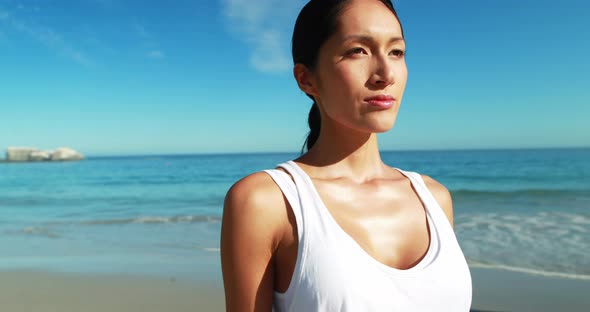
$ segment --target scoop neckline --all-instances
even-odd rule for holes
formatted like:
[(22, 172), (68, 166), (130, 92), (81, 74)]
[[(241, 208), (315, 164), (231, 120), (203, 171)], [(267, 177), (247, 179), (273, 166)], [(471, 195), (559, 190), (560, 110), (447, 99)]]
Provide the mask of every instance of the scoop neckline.
[(432, 220), (427, 202), (420, 193), (412, 178), (408, 176), (406, 172), (398, 168), (392, 167), (409, 180), (414, 191), (421, 203), (426, 215), (427, 220), (427, 224), (430, 234), (428, 249), (420, 261), (415, 265), (408, 269), (399, 269), (385, 264), (377, 260), (371, 255), (351, 236), (340, 226), (328, 209), (316, 188), (310, 176), (294, 161), (290, 159), (287, 163), (291, 164), (304, 178), (310, 186), (314, 199), (320, 203), (320, 208), (330, 222), (337, 228), (339, 233), (349, 241), (353, 247), (359, 251), (364, 257), (381, 269), (391, 274), (400, 275), (414, 275), (422, 272), (429, 267), (433, 260), (432, 257), (435, 248), (438, 248), (438, 234)]

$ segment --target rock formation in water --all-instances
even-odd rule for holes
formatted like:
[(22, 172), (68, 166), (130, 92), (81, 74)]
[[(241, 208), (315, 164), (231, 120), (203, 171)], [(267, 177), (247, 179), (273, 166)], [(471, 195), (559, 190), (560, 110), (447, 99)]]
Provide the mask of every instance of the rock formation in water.
[(45, 151), (34, 148), (28, 147), (8, 147), (6, 154), (6, 161), (11, 162), (20, 162), (43, 161), (75, 161), (84, 159), (84, 156), (80, 153), (70, 148), (65, 147), (61, 147), (56, 149), (52, 151)]

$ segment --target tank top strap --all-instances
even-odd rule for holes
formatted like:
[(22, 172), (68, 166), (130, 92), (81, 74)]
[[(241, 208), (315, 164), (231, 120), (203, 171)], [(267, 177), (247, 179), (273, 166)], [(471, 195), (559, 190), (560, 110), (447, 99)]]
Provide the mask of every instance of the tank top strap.
[(270, 175), (274, 181), (281, 190), (290, 205), (292, 210), (295, 217), (297, 228), (298, 238), (301, 242), (303, 224), (302, 207), (297, 188), (290, 176), (286, 172), (276, 169), (268, 169), (263, 171)]
[(442, 208), (437, 201), (426, 185), (422, 177), (419, 173), (410, 171), (406, 171), (396, 168), (398, 170), (408, 177), (412, 181), (416, 191), (420, 197), (424, 202), (425, 206), (430, 214), (435, 218), (438, 224), (441, 224), (441, 221), (447, 221), (443, 223), (450, 224), (447, 217)]
[(394, 168), (397, 170), (401, 172), (413, 182), (412, 185), (416, 187), (416, 190), (422, 199), (432, 199), (431, 196), (430, 192), (426, 186), (426, 185), (423, 179), (419, 173), (410, 171), (406, 171), (398, 168)]
[(286, 170), (292, 178), (291, 182), (293, 183), (297, 190), (302, 210), (302, 217), (305, 222), (310, 223), (322, 223), (323, 216), (322, 215), (324, 211), (321, 209), (316, 209), (323, 204), (316, 196), (316, 190), (310, 178), (294, 161), (290, 160), (277, 166)]

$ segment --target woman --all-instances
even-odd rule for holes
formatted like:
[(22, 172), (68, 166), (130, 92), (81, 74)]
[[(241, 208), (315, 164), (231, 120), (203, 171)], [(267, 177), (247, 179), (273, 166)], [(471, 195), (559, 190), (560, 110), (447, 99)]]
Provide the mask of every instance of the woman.
[(226, 196), (221, 237), (221, 258), (228, 311), (306, 311), (468, 311), (471, 303), (471, 278), (466, 262), (453, 232), (453, 215), (451, 198), (446, 188), (431, 178), (389, 167), (381, 161), (376, 134), (390, 130), (396, 118), (407, 79), (404, 36), (396, 12), (389, 0), (312, 0), (302, 10), (296, 22), (293, 39), (294, 76), (301, 90), (314, 100), (309, 119), (311, 130), (306, 143), (308, 151), (299, 158), (282, 164), (276, 169), (251, 174), (234, 184)]

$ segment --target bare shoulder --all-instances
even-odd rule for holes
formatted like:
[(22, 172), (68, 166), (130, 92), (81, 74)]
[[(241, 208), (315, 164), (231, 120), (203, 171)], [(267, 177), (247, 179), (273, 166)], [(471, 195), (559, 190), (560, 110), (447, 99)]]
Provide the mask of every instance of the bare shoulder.
[(221, 234), (221, 260), (226, 299), (226, 311), (270, 311), (272, 307), (272, 298), (274, 274), (272, 260), (280, 242), (282, 233), (287, 220), (285, 209), (285, 203), (281, 190), (266, 172), (257, 172), (243, 178), (237, 182), (229, 189), (225, 198)]
[(237, 199), (241, 201), (247, 200), (248, 201), (255, 201), (259, 203), (264, 203), (268, 199), (272, 199), (273, 195), (276, 197), (281, 194), (280, 190), (276, 184), (268, 174), (263, 172), (255, 172), (239, 180), (228, 190), (226, 198), (232, 200)]
[(249, 216), (254, 217), (260, 221), (277, 221), (276, 218), (281, 218), (285, 209), (276, 209), (285, 204), (282, 193), (280, 189), (268, 174), (263, 172), (256, 172), (245, 177), (235, 183), (228, 191), (226, 195), (224, 207), (224, 216), (231, 217), (245, 217)]
[(432, 193), (439, 205), (443, 210), (447, 217), (452, 227), (454, 225), (453, 218), (453, 211), (452, 198), (450, 193), (446, 187), (434, 179), (429, 176), (425, 175), (421, 175), (428, 189)]

